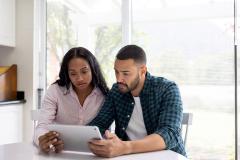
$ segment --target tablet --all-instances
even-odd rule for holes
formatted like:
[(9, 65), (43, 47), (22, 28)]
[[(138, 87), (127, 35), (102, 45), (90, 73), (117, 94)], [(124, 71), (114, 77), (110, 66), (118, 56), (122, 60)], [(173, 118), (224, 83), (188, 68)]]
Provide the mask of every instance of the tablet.
[(52, 125), (48, 125), (48, 130), (51, 131), (55, 131), (59, 133), (60, 133), (60, 138), (63, 140), (64, 144), (64, 150), (71, 151), (90, 152), (88, 145), (88, 142), (92, 139), (102, 139), (102, 137), (98, 127), (96, 126), (89, 126), (71, 125), (66, 125), (54, 124), (50, 124)]

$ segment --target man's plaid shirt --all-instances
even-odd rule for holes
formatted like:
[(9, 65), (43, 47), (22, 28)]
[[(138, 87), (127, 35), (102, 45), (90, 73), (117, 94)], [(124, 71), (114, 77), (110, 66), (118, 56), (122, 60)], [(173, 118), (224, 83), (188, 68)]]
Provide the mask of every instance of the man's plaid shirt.
[[(140, 94), (140, 98), (142, 109), (144, 121), (147, 132), (148, 135), (153, 134), (158, 134), (165, 140), (166, 148), (179, 153), (185, 156), (186, 155), (181, 134), (182, 108), (182, 103), (178, 87), (175, 83), (161, 77), (155, 77), (147, 73), (146, 78), (143, 89)], [(114, 84), (107, 97), (99, 113), (89, 124), (90, 125), (98, 126), (102, 134), (103, 134), (105, 130), (109, 128), (113, 121), (115, 121), (116, 129), (115, 127), (115, 132), (118, 137), (123, 140), (129, 140), (129, 139), (126, 133), (126, 129), (127, 127), (133, 111), (134, 103), (135, 103), (131, 93), (123, 93), (119, 92), (117, 84)]]

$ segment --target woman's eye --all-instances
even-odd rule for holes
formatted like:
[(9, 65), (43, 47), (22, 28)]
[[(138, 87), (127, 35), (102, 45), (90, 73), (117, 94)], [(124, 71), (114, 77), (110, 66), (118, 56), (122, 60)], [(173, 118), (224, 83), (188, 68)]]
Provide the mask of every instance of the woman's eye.
[(89, 71), (85, 70), (81, 72), (84, 74), (88, 72)]

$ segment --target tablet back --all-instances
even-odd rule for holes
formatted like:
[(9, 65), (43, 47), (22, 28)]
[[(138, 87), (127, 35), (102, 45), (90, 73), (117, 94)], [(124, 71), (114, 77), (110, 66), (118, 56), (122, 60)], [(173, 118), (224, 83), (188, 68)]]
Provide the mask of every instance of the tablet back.
[(102, 137), (98, 128), (99, 127), (93, 126), (88, 126), (70, 125), (66, 125), (54, 124), (50, 124), (52, 125), (48, 125), (49, 132), (50, 131), (55, 131), (59, 133), (60, 133), (60, 138), (63, 140), (64, 144), (64, 150), (75, 151), (88, 152), (92, 152), (89, 150), (88, 143), (91, 139), (102, 139)]

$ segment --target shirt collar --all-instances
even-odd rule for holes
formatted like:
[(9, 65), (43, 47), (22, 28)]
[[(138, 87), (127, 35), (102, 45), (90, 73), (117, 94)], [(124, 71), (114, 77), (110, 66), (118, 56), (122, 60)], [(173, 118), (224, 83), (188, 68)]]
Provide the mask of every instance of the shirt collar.
[[(70, 82), (69, 89), (65, 88), (65, 90), (64, 94), (66, 94), (70, 93), (71, 96), (75, 96), (76, 94), (76, 93), (73, 88), (73, 86)], [(90, 92), (89, 96), (96, 95), (100, 95), (101, 94), (101, 90), (97, 87), (95, 86), (91, 93)]]
[(149, 72), (147, 72), (145, 78), (146, 76), (143, 88), (141, 92), (140, 91), (140, 96), (144, 95), (149, 93), (149, 88), (151, 77), (152, 77)]

